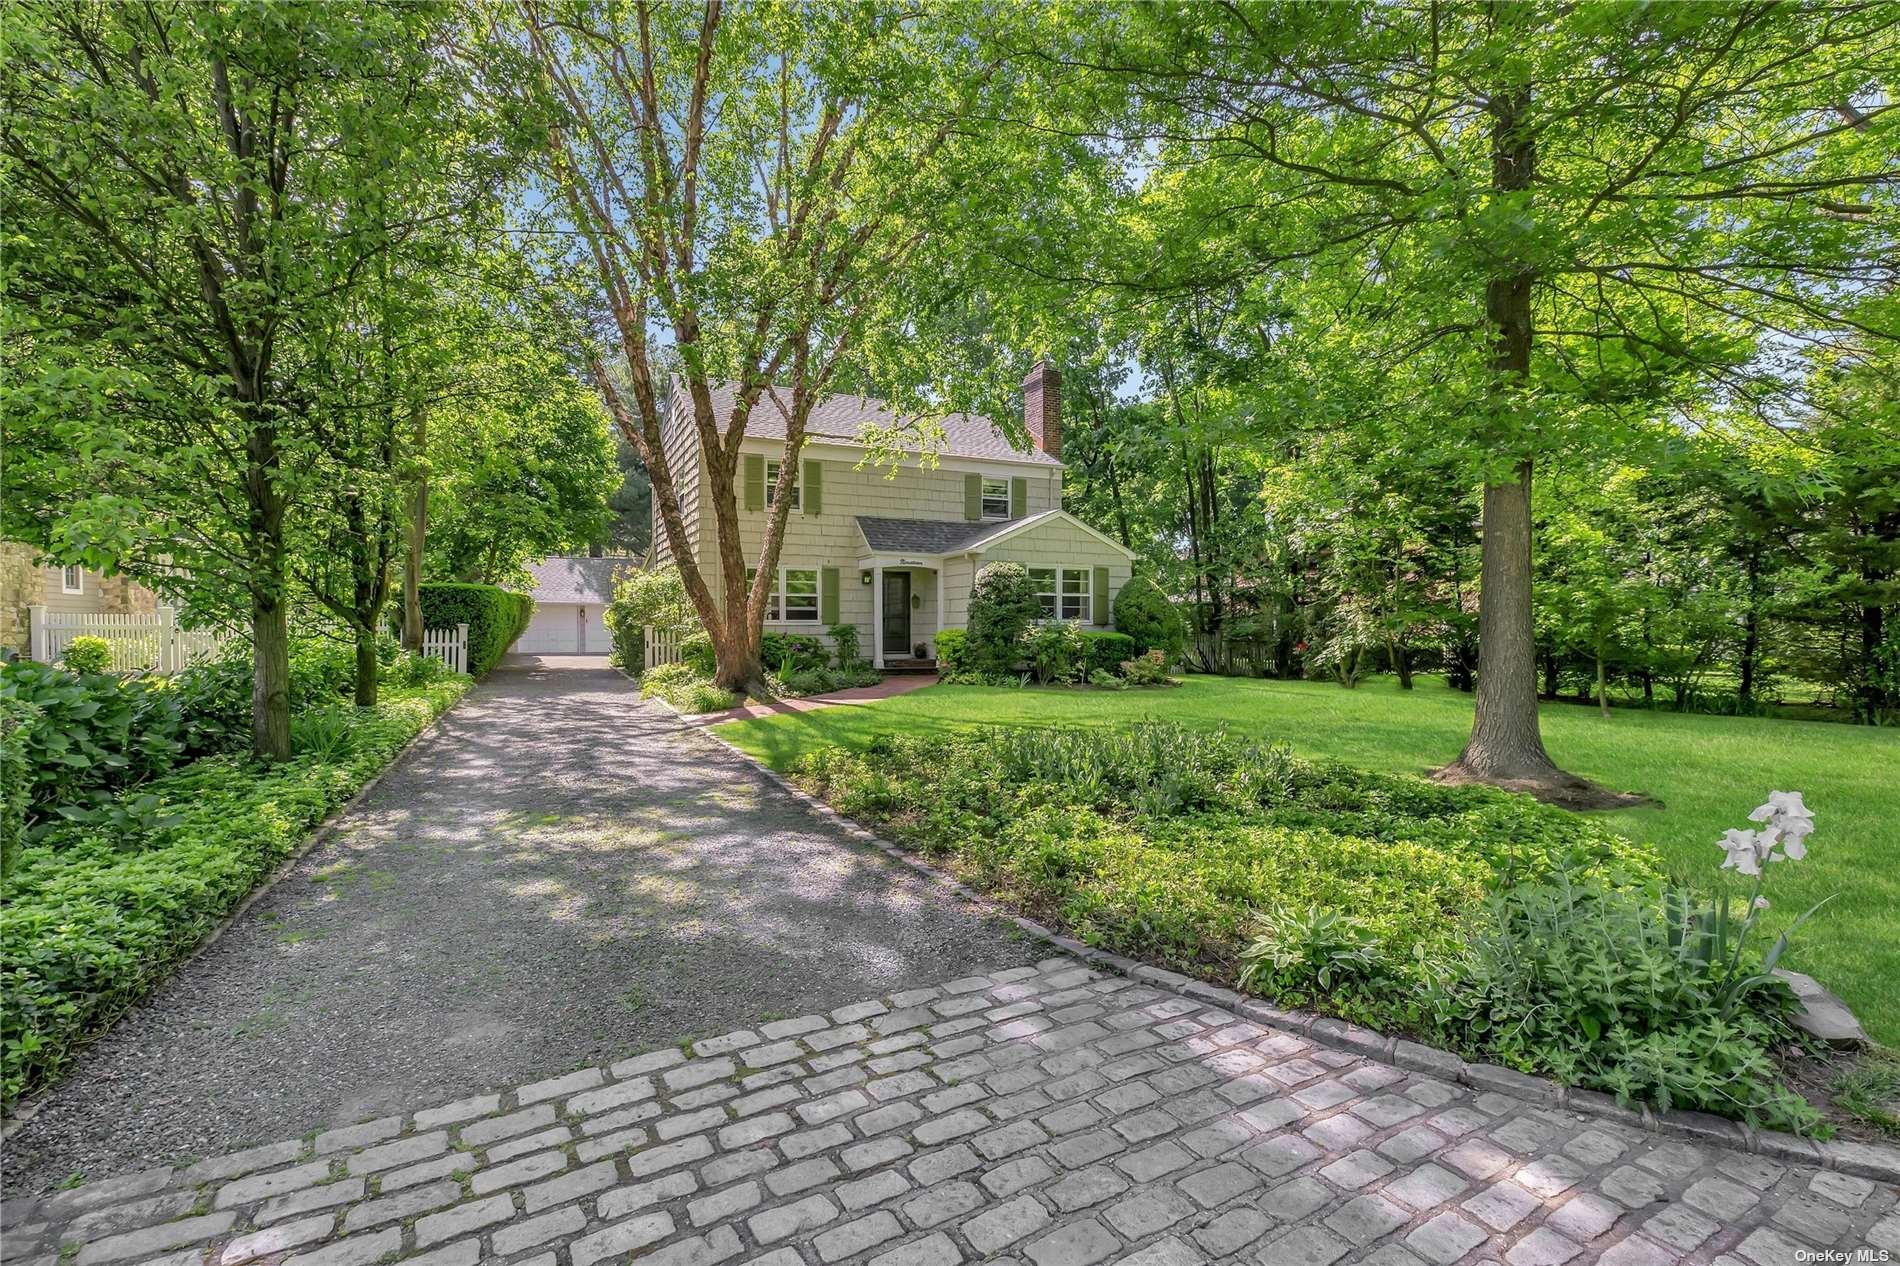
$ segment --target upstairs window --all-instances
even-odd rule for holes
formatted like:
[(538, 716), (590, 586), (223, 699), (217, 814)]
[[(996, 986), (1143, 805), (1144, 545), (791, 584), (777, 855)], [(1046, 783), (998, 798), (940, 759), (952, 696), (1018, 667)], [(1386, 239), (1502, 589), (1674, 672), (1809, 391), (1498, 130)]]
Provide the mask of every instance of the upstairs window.
[(982, 494), (981, 498), (982, 514), (985, 519), (1008, 519), (1010, 515), (1010, 488), (1008, 479), (984, 477), (982, 481)]
[(62, 592), (66, 594), (81, 594), (83, 590), (83, 570), (79, 565), (63, 566), (61, 574), (62, 584)]
[[(782, 461), (769, 459), (765, 463), (765, 504), (769, 509), (777, 493), (777, 487), (782, 471)], [(790, 507), (795, 510), (800, 508), (800, 490), (795, 478), (792, 484), (790, 498)]]

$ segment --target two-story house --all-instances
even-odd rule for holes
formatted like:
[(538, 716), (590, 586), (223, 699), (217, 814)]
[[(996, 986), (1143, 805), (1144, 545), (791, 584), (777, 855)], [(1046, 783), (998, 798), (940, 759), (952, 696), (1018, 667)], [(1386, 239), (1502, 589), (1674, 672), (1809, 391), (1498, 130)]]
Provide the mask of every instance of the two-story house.
[[(944, 442), (928, 462), (920, 452), (906, 452), (894, 469), (865, 462), (865, 429), (893, 427), (899, 419), (882, 400), (844, 395), (827, 398), (811, 411), (765, 628), (816, 634), (839, 622), (857, 625), (861, 647), (880, 668), (934, 658), (936, 633), (965, 626), (974, 577), (987, 562), (1021, 562), (1038, 585), (1045, 615), (1109, 629), (1113, 597), (1130, 576), (1133, 552), (1062, 510), (1061, 409), (1057, 371), (1040, 363), (1024, 382), (1025, 421), (1032, 447), (1016, 448), (990, 418), (961, 414), (944, 418)], [(737, 494), (743, 553), (755, 564), (761, 550), (768, 508), (780, 479), (785, 419), (768, 394), (753, 409), (743, 441)], [(710, 483), (699, 457), (689, 399), (676, 389), (664, 439), (695, 560), (718, 596), (721, 583), (709, 501)], [(653, 537), (657, 561), (669, 561), (671, 552), (656, 508)], [(731, 411), (734, 390), (725, 385), (712, 393), (723, 426)]]

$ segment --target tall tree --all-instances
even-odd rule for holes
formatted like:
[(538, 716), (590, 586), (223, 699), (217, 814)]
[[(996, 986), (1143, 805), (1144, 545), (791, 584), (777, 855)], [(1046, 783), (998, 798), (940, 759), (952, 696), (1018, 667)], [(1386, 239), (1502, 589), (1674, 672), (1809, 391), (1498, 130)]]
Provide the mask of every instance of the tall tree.
[(253, 748), (267, 759), (288, 756), (289, 561), (294, 513), (313, 488), (318, 438), (311, 425), (315, 360), (305, 339), (367, 282), (371, 263), (443, 210), (435, 200), (415, 209), (384, 199), (464, 156), (442, 146), (471, 97), (463, 63), (447, 49), (451, 11), (437, 4), (298, 5), (17, 3), (0, 26), (0, 157), (11, 229), (34, 246), (5, 252), (9, 350), (26, 370), (11, 385), (6, 528), (65, 560), (113, 564), (201, 608), (248, 617), (253, 645)]
[[(895, 8), (838, 3), (520, 0), (519, 33), (538, 72), (549, 116), (549, 182), (583, 243), (604, 347), (590, 358), (595, 385), (646, 468), (668, 546), (714, 647), (720, 684), (760, 690), (759, 635), (790, 504), (791, 481), (780, 482), (761, 542), (741, 542), (733, 487), (741, 442), (754, 409), (783, 413), (785, 468), (795, 470), (812, 408), (829, 390), (872, 387), (940, 405), (951, 358), (937, 361), (920, 314), (970, 268), (967, 243), (1010, 214), (1032, 183), (1011, 178), (1046, 151), (1023, 136), (981, 126), (1018, 87), (984, 41), (972, 39), (966, 10), (932, 4)], [(675, 467), (662, 442), (670, 370), (709, 486), (699, 512), (716, 545), (717, 574), (707, 575), (688, 546)], [(712, 391), (721, 380), (734, 384), (730, 415), (715, 414)]]
[(1890, 6), (1726, 3), (1686, 6), (1459, 3), (1108, 5), (1083, 15), (1078, 38), (1052, 56), (1131, 88), (1141, 109), (1126, 125), (1147, 178), (1137, 216), (1164, 247), (1095, 271), (1094, 280), (1136, 291), (1211, 291), (1276, 298), (1261, 276), (1291, 278), (1306, 301), (1289, 321), (1336, 321), (1372, 374), (1438, 368), (1440, 407), (1380, 419), (1399, 447), (1457, 446), (1484, 497), (1477, 705), (1469, 743), (1443, 776), (1492, 782), (1587, 804), (1603, 797), (1549, 760), (1538, 727), (1531, 585), (1531, 482), (1537, 463), (1601, 440), (1621, 413), (1723, 390), (1747, 401), (1762, 392), (1769, 353), (1842, 329), (1892, 337), (1854, 317), (1853, 302), (1890, 276), (1890, 210), (1899, 14)]

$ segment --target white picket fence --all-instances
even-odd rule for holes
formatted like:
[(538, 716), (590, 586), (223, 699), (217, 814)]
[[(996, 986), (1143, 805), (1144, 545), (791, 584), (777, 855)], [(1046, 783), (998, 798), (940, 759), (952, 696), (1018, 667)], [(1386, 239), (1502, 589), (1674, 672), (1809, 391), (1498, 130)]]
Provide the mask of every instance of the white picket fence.
[(422, 630), (422, 653), (443, 663), (451, 670), (458, 673), (466, 673), (468, 661), (468, 624), (460, 623), (455, 626)]
[(664, 630), (646, 626), (643, 630), (643, 660), (642, 671), (662, 665), (681, 662), (680, 648), (683, 634), (676, 630)]
[(74, 639), (83, 636), (103, 637), (113, 650), (109, 671), (124, 673), (151, 671), (164, 675), (175, 674), (194, 662), (212, 655), (230, 634), (214, 630), (192, 630), (179, 628), (174, 608), (162, 607), (153, 612), (132, 614), (82, 614), (50, 611), (43, 605), (29, 607), (29, 656), (42, 663), (58, 662)]

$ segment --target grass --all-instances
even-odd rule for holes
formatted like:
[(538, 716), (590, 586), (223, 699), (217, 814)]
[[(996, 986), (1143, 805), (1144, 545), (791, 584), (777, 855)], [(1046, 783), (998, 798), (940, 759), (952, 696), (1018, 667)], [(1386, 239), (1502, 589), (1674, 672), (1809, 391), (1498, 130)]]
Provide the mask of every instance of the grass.
[[(1774, 789), (1803, 791), (1817, 824), (1808, 859), (1770, 872), (1771, 933), (1829, 893), (1840, 895), (1800, 932), (1784, 964), (1812, 974), (1843, 998), (1878, 1042), (1900, 1046), (1900, 733), (1839, 724), (1620, 710), (1603, 719), (1592, 707), (1557, 703), (1543, 706), (1544, 742), (1559, 765), (1608, 785), (1651, 795), (1654, 806), (1596, 815), (1627, 836), (1656, 846), (1677, 876), (1705, 889), (1715, 884), (1722, 853), (1715, 843), (1724, 828), (1746, 826), (1745, 815)], [(1154, 717), (1286, 740), (1301, 754), (1383, 771), (1419, 773), (1455, 758), (1471, 725), (1471, 698), (1425, 677), (1411, 693), (1380, 677), (1349, 691), (1330, 683), (1191, 677), (1178, 690), (1113, 692), (937, 686), (880, 701), (727, 722), (716, 732), (779, 770), (805, 751), (830, 743), (859, 746), (878, 733), (938, 731), (980, 725), (1106, 725)]]

